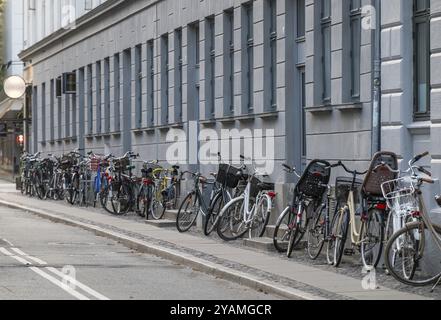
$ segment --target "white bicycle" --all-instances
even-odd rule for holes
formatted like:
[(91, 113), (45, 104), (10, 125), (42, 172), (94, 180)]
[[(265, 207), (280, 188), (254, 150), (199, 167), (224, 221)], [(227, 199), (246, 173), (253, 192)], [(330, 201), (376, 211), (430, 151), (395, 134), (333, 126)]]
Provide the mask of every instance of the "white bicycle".
[[(249, 175), (242, 172), (246, 169), (246, 166), (242, 164), (242, 171), (238, 173), (244, 183), (246, 180), (246, 186), (244, 192), (238, 197), (233, 199), (224, 207), (219, 215), (219, 221), (217, 227), (217, 233), (224, 241), (232, 241), (243, 237), (248, 233), (249, 238), (262, 237), (265, 232), (273, 206), (273, 200), (277, 194), (274, 191), (274, 184), (263, 182), (257, 178), (257, 170), (253, 168), (254, 173)], [(244, 159), (241, 155), (242, 163)]]

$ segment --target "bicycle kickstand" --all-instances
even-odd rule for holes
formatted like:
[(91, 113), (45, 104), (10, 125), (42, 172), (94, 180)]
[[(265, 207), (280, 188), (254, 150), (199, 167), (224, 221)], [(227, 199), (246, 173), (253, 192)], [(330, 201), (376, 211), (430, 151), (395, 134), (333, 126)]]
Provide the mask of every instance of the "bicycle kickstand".
[(436, 287), (440, 284), (441, 284), (441, 276), (440, 276), (434, 286), (432, 287), (431, 292), (432, 293), (433, 293)]

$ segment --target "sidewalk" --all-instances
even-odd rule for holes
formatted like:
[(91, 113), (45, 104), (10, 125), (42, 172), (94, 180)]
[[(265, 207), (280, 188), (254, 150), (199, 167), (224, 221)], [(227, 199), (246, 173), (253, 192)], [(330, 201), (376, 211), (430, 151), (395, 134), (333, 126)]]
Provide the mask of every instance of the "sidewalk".
[(154, 254), (211, 274), (261, 290), (292, 299), (326, 299), (411, 300), (428, 298), (412, 293), (381, 287), (376, 290), (363, 290), (361, 280), (333, 272), (326, 271), (293, 261), (283, 260), (265, 253), (220, 243), (208, 238), (203, 238), (188, 234), (181, 234), (174, 230), (155, 227), (147, 224), (120, 218), (100, 213), (95, 210), (82, 209), (68, 206), (61, 202), (43, 201), (24, 197), (13, 190), (13, 186), (0, 181), (0, 204), (21, 209), (51, 220), (83, 228), (94, 232), (99, 235), (114, 239), (135, 250)]

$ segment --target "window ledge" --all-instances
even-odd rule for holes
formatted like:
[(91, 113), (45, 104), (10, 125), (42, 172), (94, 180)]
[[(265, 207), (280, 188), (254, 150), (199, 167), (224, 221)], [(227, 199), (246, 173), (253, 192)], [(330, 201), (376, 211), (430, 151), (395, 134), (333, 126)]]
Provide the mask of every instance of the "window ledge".
[(236, 121), (236, 117), (232, 115), (228, 116), (226, 116), (222, 118), (217, 119), (217, 121), (221, 122), (222, 123), (232, 123)]
[(267, 119), (278, 118), (279, 112), (280, 111), (269, 111), (271, 112), (266, 112), (259, 114), (255, 115), (262, 119)]
[(216, 123), (217, 122), (216, 119), (212, 118), (208, 118), (210, 119), (200, 120), (199, 123), (206, 126), (214, 126)]
[(430, 134), (431, 125), (431, 121), (423, 121), (419, 122), (414, 122), (406, 126), (407, 129), (413, 134)]
[(94, 135), (92, 134), (89, 134), (85, 135), (85, 137), (87, 140), (91, 140), (94, 139)]
[(332, 113), (333, 111), (333, 107), (330, 105), (320, 105), (322, 106), (317, 106), (306, 108), (304, 109), (308, 112), (313, 113)]
[(306, 36), (300, 36), (302, 37), (297, 37), (295, 41), (297, 43), (305, 42), (306, 40)]
[(343, 111), (360, 110), (363, 108), (361, 102), (354, 102), (352, 103), (347, 103), (335, 106), (334, 105), (335, 109), (339, 110), (343, 112)]
[(252, 113), (247, 113), (249, 114), (244, 114), (237, 117), (236, 119), (240, 121), (245, 122), (254, 121), (256, 117), (256, 115)]

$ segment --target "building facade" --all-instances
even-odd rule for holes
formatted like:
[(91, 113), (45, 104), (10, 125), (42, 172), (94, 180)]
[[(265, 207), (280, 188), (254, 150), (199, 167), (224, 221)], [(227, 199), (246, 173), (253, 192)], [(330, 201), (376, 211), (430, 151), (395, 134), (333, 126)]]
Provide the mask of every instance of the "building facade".
[[(270, 160), (276, 161), (272, 180), (283, 183), (293, 179), (282, 175), (279, 166), (285, 162), (301, 167), (311, 159), (343, 160), (356, 169), (365, 169), (372, 156), (376, 119), (381, 118), (381, 147), (395, 152), (404, 160), (423, 150), (431, 150), (432, 158), (425, 163), (439, 177), (441, 173), (441, 148), (437, 136), (441, 114), (437, 110), (441, 95), (440, 63), (441, 39), (437, 31), (440, 20), (441, 0), (291, 0), (217, 1), (211, 0), (47, 1), (25, 1), (25, 49), (20, 56), (26, 65), (25, 74), (32, 87), (32, 149), (50, 153), (61, 153), (77, 148), (117, 154), (130, 150), (141, 153), (142, 158), (165, 161), (167, 152), (173, 141), (166, 141), (171, 129), (181, 129), (188, 133), (208, 129), (220, 134), (225, 129), (251, 130), (274, 129), (274, 153)], [(381, 84), (381, 113), (376, 114), (374, 95), (375, 74), (376, 31), (381, 33)], [(75, 73), (76, 89), (73, 94), (64, 94), (60, 78), (64, 73)], [(184, 141), (189, 159), (198, 143), (187, 136)], [(214, 168), (202, 165), (199, 170), (209, 172)]]

